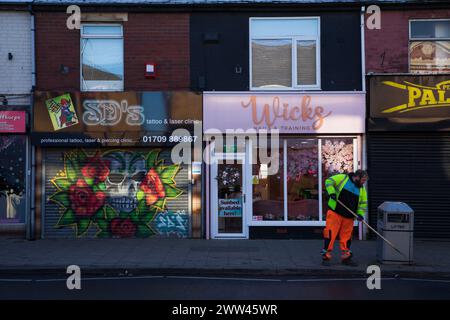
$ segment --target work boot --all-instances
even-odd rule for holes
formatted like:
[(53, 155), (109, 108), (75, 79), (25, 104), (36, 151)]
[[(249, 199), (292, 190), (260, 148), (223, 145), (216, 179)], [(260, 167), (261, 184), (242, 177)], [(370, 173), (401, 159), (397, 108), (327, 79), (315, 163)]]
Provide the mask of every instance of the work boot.
[(342, 250), (341, 260), (343, 260), (351, 258), (353, 254), (351, 250)]
[(332, 257), (331, 252), (332, 251), (328, 251), (324, 249), (322, 249), (321, 253), (323, 261), (327, 261), (331, 260)]
[(359, 265), (350, 257), (346, 259), (342, 259), (342, 264), (349, 266), (355, 267)]

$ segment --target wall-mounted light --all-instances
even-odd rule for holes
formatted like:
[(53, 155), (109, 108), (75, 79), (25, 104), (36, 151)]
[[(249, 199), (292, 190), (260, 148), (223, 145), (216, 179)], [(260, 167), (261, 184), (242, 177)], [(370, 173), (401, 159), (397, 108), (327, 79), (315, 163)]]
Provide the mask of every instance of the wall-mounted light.
[(7, 106), (8, 105), (8, 101), (6, 97), (7, 96), (1, 95), (0, 97), (2, 98), (2, 102), (3, 106)]
[(8, 60), (12, 60), (13, 58), (13, 56), (11, 52), (9, 52), (8, 55)]
[(219, 43), (219, 39), (220, 37), (218, 32), (207, 32), (203, 34), (203, 43)]
[(63, 74), (68, 74), (70, 69), (69, 68), (69, 67), (62, 64), (60, 66), (60, 73)]
[(145, 77), (148, 78), (156, 78), (156, 63), (150, 62), (149, 62), (145, 64)]

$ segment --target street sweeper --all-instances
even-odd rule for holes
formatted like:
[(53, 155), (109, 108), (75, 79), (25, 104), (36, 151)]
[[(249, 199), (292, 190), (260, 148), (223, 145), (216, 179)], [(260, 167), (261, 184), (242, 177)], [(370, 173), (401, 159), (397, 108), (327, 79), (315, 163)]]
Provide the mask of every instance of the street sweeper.
[(324, 265), (328, 265), (332, 257), (332, 253), (335, 240), (338, 236), (341, 252), (341, 263), (354, 266), (357, 264), (352, 260), (352, 252), (350, 248), (355, 217), (359, 221), (364, 221), (364, 216), (367, 211), (367, 193), (364, 185), (368, 179), (368, 175), (366, 171), (362, 170), (357, 170), (356, 172), (347, 174), (338, 174), (328, 178), (325, 183), (326, 189), (329, 196), (328, 205), (328, 210), (326, 216), (326, 226), (323, 232), (324, 240), (324, 247), (321, 253)]

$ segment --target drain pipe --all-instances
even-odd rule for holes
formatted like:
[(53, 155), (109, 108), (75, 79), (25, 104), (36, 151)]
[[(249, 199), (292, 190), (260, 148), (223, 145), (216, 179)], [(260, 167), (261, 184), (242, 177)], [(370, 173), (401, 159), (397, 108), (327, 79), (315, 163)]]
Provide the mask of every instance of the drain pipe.
[[(27, 140), (27, 191), (29, 192), (27, 204), (28, 208), (27, 212), (28, 216), (26, 235), (27, 240), (35, 240), (35, 235), (36, 216), (35, 211), (35, 192), (36, 194), (35, 185), (36, 164), (35, 155), (35, 148), (31, 143), (31, 138), (29, 133)], [(34, 94), (36, 83), (35, 47), (35, 18), (33, 10), (33, 1), (29, 4), (28, 9), (30, 16), (31, 54), (31, 77), (30, 118), (31, 128), (33, 127), (34, 111)]]
[(30, 3), (29, 8), (29, 10), (31, 18), (31, 59), (32, 57), (31, 63), (32, 69), (31, 73), (32, 79), (32, 92), (33, 94), (35, 89), (36, 83), (36, 78), (35, 51), (35, 32), (36, 28), (35, 23), (35, 18), (34, 14), (33, 7), (34, 0)]
[[(362, 5), (360, 13), (360, 17), (361, 49), (361, 85), (362, 91), (367, 96), (366, 89), (366, 84), (365, 71), (366, 67), (365, 52), (365, 17), (366, 7)], [(361, 140), (362, 142), (362, 149), (361, 156), (362, 154), (361, 169), (367, 169), (367, 159), (366, 154), (367, 150), (366, 145), (367, 141), (366, 132), (364, 132)], [(360, 223), (359, 226), (359, 240), (366, 239), (367, 232), (367, 228), (364, 224)], [(367, 111), (367, 107), (365, 105), (365, 111)], [(365, 218), (366, 220), (368, 215), (367, 213)], [(365, 102), (367, 103), (367, 97)]]
[(365, 57), (365, 17), (366, 7), (362, 5), (360, 15), (361, 41), (361, 74), (362, 86), (362, 90), (365, 94), (366, 90), (366, 86), (365, 71), (366, 65), (365, 67), (366, 62)]

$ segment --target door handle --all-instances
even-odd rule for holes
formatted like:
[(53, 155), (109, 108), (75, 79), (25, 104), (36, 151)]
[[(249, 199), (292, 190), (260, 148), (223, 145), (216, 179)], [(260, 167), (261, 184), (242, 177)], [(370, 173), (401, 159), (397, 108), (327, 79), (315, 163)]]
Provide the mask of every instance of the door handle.
[(243, 199), (243, 203), (246, 203), (246, 196), (244, 193), (242, 197)]

